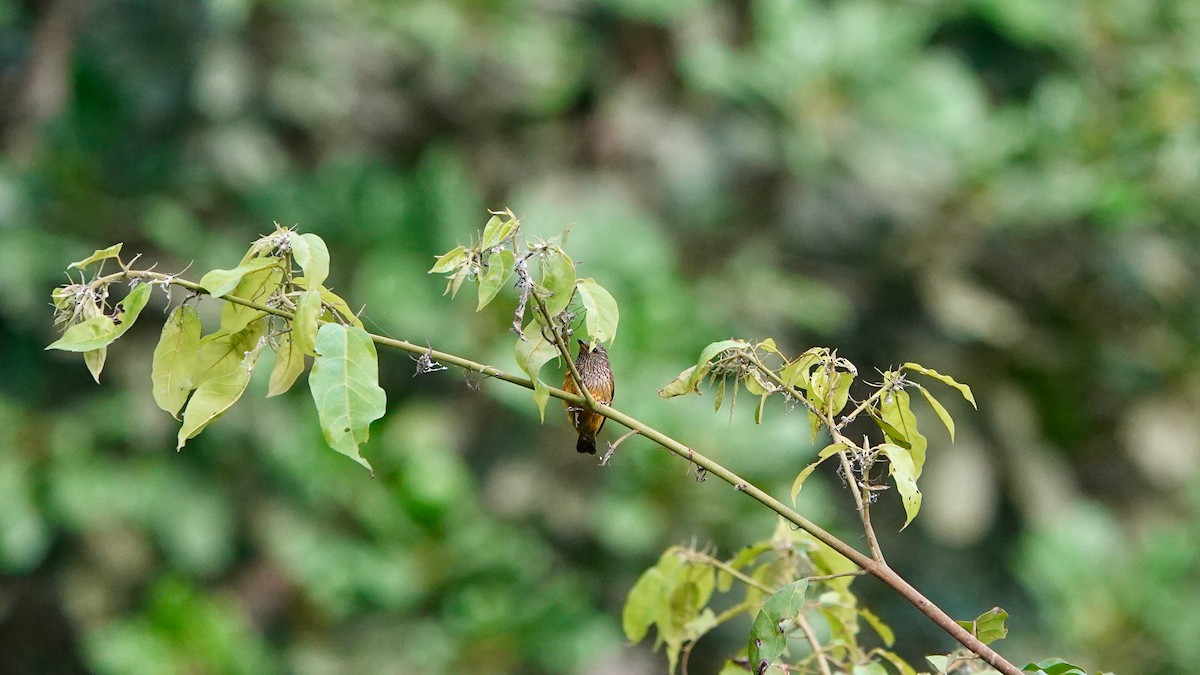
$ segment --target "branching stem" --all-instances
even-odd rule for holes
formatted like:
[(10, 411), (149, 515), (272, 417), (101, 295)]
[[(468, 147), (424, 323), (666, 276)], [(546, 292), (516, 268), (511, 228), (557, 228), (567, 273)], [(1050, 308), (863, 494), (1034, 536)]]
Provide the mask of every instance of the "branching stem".
[[(553, 387), (546, 387), (551, 396), (576, 405), (592, 405), (592, 410), (638, 433), (680, 457), (701, 467), (821, 541), (890, 587), (965, 647), (1004, 675), (1025, 675), (1022, 671), (961, 626), (886, 564), (861, 552), (809, 520), (731, 470), (671, 437), (612, 407)], [(438, 361), (530, 389), (534, 387), (531, 380), (452, 354), (402, 340), (371, 334), (372, 342), (416, 355), (426, 354)], [(199, 293), (208, 293), (200, 284), (159, 272), (126, 269), (100, 278), (91, 283), (109, 283), (125, 278), (178, 286)], [(226, 294), (220, 299), (290, 320), (294, 318), (293, 313)], [(569, 366), (574, 365), (558, 336), (559, 347), (566, 357)], [(764, 369), (764, 374), (771, 375), (772, 371)]]

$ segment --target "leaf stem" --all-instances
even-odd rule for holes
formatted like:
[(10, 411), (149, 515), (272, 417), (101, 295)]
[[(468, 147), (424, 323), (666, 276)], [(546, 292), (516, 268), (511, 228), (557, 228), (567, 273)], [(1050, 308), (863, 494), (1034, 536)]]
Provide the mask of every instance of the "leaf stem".
[[(680, 442), (619, 410), (558, 388), (546, 387), (550, 395), (576, 405), (594, 404), (592, 410), (638, 433), (680, 457), (701, 467), (821, 541), (890, 587), (961, 644), (1004, 675), (1025, 675), (1022, 671), (957, 623), (943, 610), (932, 602), (886, 564), (864, 554), (798, 513), (731, 470)], [(535, 388), (531, 380), (452, 354), (435, 350), (427, 346), (369, 333), (372, 342), (417, 355), (426, 354), (439, 361), (530, 389)], [(159, 272), (126, 269), (97, 279), (91, 283), (109, 283), (123, 278), (144, 280), (177, 286), (199, 293), (209, 294), (197, 283)], [(234, 296), (226, 295), (220, 299), (290, 320), (294, 318), (293, 313)], [(560, 352), (565, 347), (558, 336)], [(773, 371), (766, 370), (764, 374), (772, 375)]]

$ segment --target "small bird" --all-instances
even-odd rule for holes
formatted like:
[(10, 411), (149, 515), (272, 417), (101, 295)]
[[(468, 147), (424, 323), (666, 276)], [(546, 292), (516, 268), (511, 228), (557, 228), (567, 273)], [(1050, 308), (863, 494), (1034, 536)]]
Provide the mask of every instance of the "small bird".
[[(612, 402), (615, 390), (614, 379), (607, 352), (601, 344), (578, 340), (579, 352), (574, 364), (584, 385), (597, 403), (607, 405)], [(607, 418), (584, 407), (570, 404), (565, 402), (568, 418), (579, 435), (576, 448), (579, 453), (596, 454), (596, 438)], [(580, 394), (569, 371), (567, 371), (563, 389), (569, 393)]]

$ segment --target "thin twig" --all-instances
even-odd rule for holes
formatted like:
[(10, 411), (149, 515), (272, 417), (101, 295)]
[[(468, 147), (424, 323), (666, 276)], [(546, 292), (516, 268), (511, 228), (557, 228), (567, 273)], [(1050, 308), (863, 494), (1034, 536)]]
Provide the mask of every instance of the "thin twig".
[[(608, 405), (596, 404), (594, 411), (638, 433), (667, 450), (699, 466), (810, 534), (889, 586), (957, 641), (988, 664), (1005, 675), (1025, 675), (1022, 671), (973, 635), (888, 566), (859, 551), (722, 465), (669, 436)], [(414, 354), (428, 354), (439, 361), (530, 389), (535, 388), (531, 380), (450, 353), (433, 350), (427, 346), (368, 333), (372, 342)], [(199, 284), (158, 272), (128, 270), (107, 275), (93, 282), (106, 283), (124, 278), (154, 281), (161, 284), (176, 285), (199, 293), (208, 294)], [(290, 320), (295, 317), (292, 313), (227, 294), (220, 299)], [(587, 405), (584, 397), (551, 387), (545, 387), (551, 396), (576, 405)]]
[(823, 675), (832, 675), (828, 661), (823, 649), (814, 632), (809, 622), (801, 611), (795, 618), (796, 623), (803, 633), (817, 659), (818, 666)]

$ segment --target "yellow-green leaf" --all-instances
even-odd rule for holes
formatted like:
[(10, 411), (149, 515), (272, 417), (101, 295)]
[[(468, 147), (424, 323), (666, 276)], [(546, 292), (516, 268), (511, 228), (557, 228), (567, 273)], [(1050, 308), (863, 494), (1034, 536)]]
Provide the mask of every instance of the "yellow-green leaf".
[(479, 281), (477, 311), (481, 310), (491, 302), (512, 275), (515, 267), (515, 257), (512, 251), (506, 249), (488, 255), (487, 271)]
[(196, 436), (231, 407), (245, 391), (262, 348), (261, 342), (245, 355), (233, 371), (217, 377), (209, 379), (199, 385), (189, 400), (183, 414), (183, 421), (177, 439), (177, 450), (183, 448), (187, 440)]
[(697, 366), (691, 366), (683, 371), (675, 378), (663, 387), (658, 390), (659, 397), (668, 398), (693, 393), (699, 393), (697, 385), (693, 380), (693, 375)]
[(971, 403), (973, 407), (978, 408), (971, 389), (969, 386), (958, 382), (948, 375), (942, 374), (935, 370), (926, 368), (918, 364), (911, 362), (903, 364), (902, 369), (911, 370), (939, 380), (940, 381), (959, 390), (965, 399)]
[(583, 305), (586, 312), (586, 320), (585, 325), (588, 336), (595, 342), (605, 342), (611, 345), (614, 341), (619, 321), (619, 311), (616, 301), (610, 293), (591, 278), (586, 278), (578, 281), (576, 285)]
[(576, 274), (574, 263), (562, 248), (555, 246), (547, 249), (541, 260), (541, 284), (551, 295), (545, 299), (546, 310), (550, 316), (555, 316), (567, 308), (570, 303), (575, 288)]
[(304, 242), (299, 246), (293, 248), (293, 257), (303, 270), (309, 288), (317, 288), (328, 278), (329, 266), (329, 253), (325, 242), (317, 234), (307, 233), (294, 238), (300, 242)]
[[(926, 437), (918, 431), (916, 415), (911, 411), (909, 394), (905, 391), (897, 389), (884, 395), (879, 405), (882, 419), (900, 434), (899, 438), (891, 437), (899, 445), (908, 444), (907, 450), (914, 464), (915, 471), (914, 479), (921, 475), (925, 461), (928, 442)], [(885, 433), (890, 433), (885, 429)]]
[(95, 262), (118, 257), (122, 247), (122, 243), (118, 243), (103, 249), (96, 249), (90, 256), (70, 264), (68, 269), (82, 269)]
[(158, 407), (175, 417), (186, 401), (193, 386), (192, 379), (199, 353), (201, 324), (196, 308), (185, 304), (174, 309), (165, 322), (152, 358), (152, 395)]
[(946, 427), (949, 433), (952, 443), (955, 438), (955, 425), (953, 419), (945, 408), (932, 395), (926, 388), (920, 385), (916, 385), (923, 396)]
[(267, 398), (277, 396), (289, 390), (304, 369), (304, 352), (296, 348), (290, 332), (282, 334), (279, 338), (279, 344), (275, 354), (275, 363), (270, 378)]
[(295, 347), (302, 355), (316, 356), (315, 344), (318, 328), (318, 319), (321, 313), (322, 303), (320, 292), (316, 290), (308, 290), (301, 294), (297, 302), (297, 308), (291, 324), (292, 341)]
[(467, 249), (460, 245), (438, 258), (434, 265), (428, 272), (429, 274), (445, 273), (455, 269), (467, 258)]
[(85, 364), (96, 382), (99, 383), (101, 374), (106, 360), (107, 350), (107, 346), (90, 351), (84, 352), (84, 356)]
[(87, 352), (99, 349), (113, 342), (121, 336), (133, 325), (149, 298), (152, 289), (150, 285), (142, 283), (134, 287), (126, 297), (116, 307), (113, 317), (102, 315), (94, 316), (69, 327), (61, 338), (45, 348), (76, 352)]
[(917, 487), (916, 479), (918, 475), (914, 465), (913, 459), (908, 450), (894, 444), (883, 444), (878, 447), (889, 458), (889, 472), (896, 486), (906, 513), (906, 519), (902, 529), (906, 528), (917, 514), (921, 504), (922, 496)]
[(545, 384), (540, 379), (538, 375), (544, 365), (558, 354), (557, 347), (543, 336), (540, 326), (536, 321), (532, 321), (524, 327), (522, 332), (526, 339), (517, 341), (515, 349), (515, 355), (517, 363), (530, 378), (534, 385), (534, 399), (539, 409), (540, 419), (544, 421), (545, 408), (549, 398), (549, 393)]
[(210, 271), (201, 278), (199, 283), (212, 297), (222, 297), (235, 289), (246, 275), (263, 270), (269, 267), (278, 266), (278, 259), (271, 257), (261, 257), (252, 259), (232, 269), (219, 269)]
[(841, 451), (845, 450), (847, 446), (842, 443), (833, 443), (822, 449), (818, 455), (816, 460), (807, 466), (798, 474), (791, 487), (790, 495), (793, 505), (801, 489), (804, 482), (811, 473), (825, 460)]

